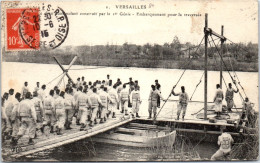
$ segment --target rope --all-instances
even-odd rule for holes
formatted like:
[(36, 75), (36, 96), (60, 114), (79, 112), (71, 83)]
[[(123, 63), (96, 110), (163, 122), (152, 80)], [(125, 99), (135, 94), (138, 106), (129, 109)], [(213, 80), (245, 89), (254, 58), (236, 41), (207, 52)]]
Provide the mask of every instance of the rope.
[[(223, 76), (222, 74), (222, 78), (227, 89), (227, 85)], [(217, 61), (215, 57), (213, 55), (213, 57), (215, 61), (215, 65), (217, 65)], [(210, 44), (209, 40), (208, 42), (210, 46), (210, 47), (214, 47)], [(220, 42), (220, 38), (219, 41), (217, 45), (217, 47)]]
[(62, 75), (64, 74), (62, 72), (60, 75), (55, 78), (46, 85), (48, 85), (58, 78)]
[[(162, 106), (159, 111), (154, 118), (154, 123), (157, 117), (158, 116), (165, 105), (170, 97), (172, 93), (172, 89), (169, 95)], [(176, 87), (183, 76), (187, 69), (187, 68), (185, 68), (179, 79), (175, 85), (173, 86)], [(201, 41), (195, 52), (197, 52), (197, 51), (201, 45), (205, 37), (206, 36), (204, 36)], [(192, 60), (190, 58), (188, 64), (185, 65), (185, 67), (188, 67), (186, 65), (190, 64), (190, 63)]]
[(243, 91), (243, 92), (245, 96), (246, 98), (247, 96), (242, 85), (241, 86), (240, 81), (237, 75), (236, 74), (236, 73), (233, 68), (232, 65), (230, 58), (229, 56), (230, 65), (231, 63), (231, 68), (233, 72), (235, 78), (237, 78), (238, 82), (238, 83)]
[(205, 73), (206, 72), (204, 72), (201, 77), (199, 82), (196, 86), (194, 90), (190, 99), (190, 101), (191, 101), (194, 94), (197, 88), (200, 84)]
[[(226, 67), (227, 71), (229, 74), (231, 78), (237, 89), (238, 89), (237, 85), (236, 85), (235, 81), (232, 76), (229, 70), (228, 70), (226, 65), (224, 61), (222, 56), (220, 54), (218, 48), (217, 48), (215, 43), (211, 35), (210, 36), (212, 40), (219, 55), (222, 61), (224, 66)], [(241, 98), (243, 98), (244, 101), (244, 99), (240, 92), (239, 91), (239, 96), (240, 94)]]

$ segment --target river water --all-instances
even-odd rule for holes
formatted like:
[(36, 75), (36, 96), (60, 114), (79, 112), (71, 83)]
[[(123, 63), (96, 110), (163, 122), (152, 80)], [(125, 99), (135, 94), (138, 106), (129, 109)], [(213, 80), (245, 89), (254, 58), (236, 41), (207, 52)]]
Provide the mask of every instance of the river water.
[[(131, 77), (139, 82), (142, 102), (140, 111), (139, 112), (141, 116), (148, 116), (148, 105), (147, 101), (152, 84), (154, 84), (155, 79), (158, 79), (161, 85), (162, 97), (167, 98), (173, 85), (178, 81), (183, 71), (178, 69), (142, 68), (107, 67), (96, 67), (73, 65), (68, 73), (73, 79), (75, 81), (77, 77), (85, 76), (85, 82), (106, 79), (106, 75), (109, 74), (114, 83), (119, 77), (122, 82), (128, 82), (130, 76)], [(146, 160), (150, 160), (150, 157), (146, 157), (150, 152), (145, 152), (141, 149), (128, 147), (103, 144), (95, 144), (94, 147), (96, 152), (95, 155), (89, 154), (89, 149), (87, 149), (82, 151), (78, 142), (69, 146), (61, 147), (57, 149), (43, 152), (25, 159), (37, 161), (42, 160), (55, 160), (64, 161), (72, 159), (79, 161), (98, 161), (113, 160), (117, 161)], [(41, 84), (48, 84), (47, 89), (53, 88), (57, 83), (59, 78), (50, 83), (53, 79), (60, 75), (62, 71), (58, 65), (50, 64), (20, 63), (8, 62), (2, 62), (2, 89), (1, 94), (7, 91), (11, 88), (15, 88), (15, 92), (20, 91), (25, 81), (28, 81), (30, 90), (33, 90), (38, 80)], [(258, 110), (258, 73), (254, 72), (236, 72), (241, 84), (244, 88), (246, 94), (253, 103), (255, 103), (255, 110)], [(185, 86), (187, 92), (191, 98), (191, 96), (203, 73), (201, 70), (187, 70), (178, 84), (175, 90), (179, 92), (181, 86)], [(213, 102), (216, 86), (219, 82), (219, 72), (209, 71), (208, 74), (208, 101)], [(203, 158), (208, 158), (218, 149), (216, 144), (201, 143), (195, 148)], [(176, 117), (176, 102), (168, 102), (159, 116), (171, 118)], [(204, 101), (204, 80), (202, 80), (193, 96), (192, 101)], [(189, 104), (187, 110), (187, 118), (192, 117), (188, 114), (195, 112), (204, 106), (202, 102), (198, 104)], [(241, 107), (243, 105), (239, 94), (235, 94), (234, 101), (237, 107)], [(227, 84), (231, 82), (228, 72), (223, 72), (224, 78)], [(239, 88), (242, 96), (246, 97), (240, 86)], [(169, 100), (176, 100), (179, 98), (171, 96)], [(226, 89), (225, 86), (223, 86), (224, 93)], [(61, 86), (64, 86), (62, 82)]]

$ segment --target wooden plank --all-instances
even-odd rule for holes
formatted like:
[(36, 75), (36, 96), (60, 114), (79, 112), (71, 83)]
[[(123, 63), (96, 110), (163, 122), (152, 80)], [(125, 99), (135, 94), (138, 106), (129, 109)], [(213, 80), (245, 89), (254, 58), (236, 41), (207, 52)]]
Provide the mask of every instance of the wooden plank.
[[(161, 122), (159, 121), (166, 122), (173, 122), (180, 123), (195, 124), (213, 125), (216, 126), (216, 125), (219, 126), (234, 126), (234, 124), (228, 124), (226, 121), (222, 120), (224, 121), (219, 121), (219, 120), (215, 123), (211, 123), (207, 120), (199, 119), (193, 120), (195, 119), (185, 119), (183, 122), (183, 120), (167, 119), (161, 118), (159, 118), (155, 121)], [(152, 121), (154, 120), (148, 119), (144, 118), (146, 117), (142, 117), (140, 118), (135, 118), (137, 119), (145, 121)]]
[(154, 129), (165, 130), (169, 130), (170, 128), (169, 127), (165, 127), (156, 125), (148, 124), (133, 123), (129, 123), (129, 127), (133, 128), (131, 127), (138, 129), (138, 128), (143, 129)]
[(72, 143), (76, 141), (90, 137), (101, 133), (112, 129), (119, 126), (123, 125), (133, 120), (131, 119), (128, 119), (124, 120), (117, 120), (113, 122), (109, 123), (108, 122), (105, 126), (103, 125), (97, 126), (93, 128), (86, 131), (79, 131), (75, 133), (67, 135), (44, 141), (38, 143), (29, 147), (29, 148), (24, 151), (21, 152), (16, 154), (10, 155), (11, 157), (15, 157), (15, 158), (31, 154), (45, 150), (61, 146), (67, 144)]

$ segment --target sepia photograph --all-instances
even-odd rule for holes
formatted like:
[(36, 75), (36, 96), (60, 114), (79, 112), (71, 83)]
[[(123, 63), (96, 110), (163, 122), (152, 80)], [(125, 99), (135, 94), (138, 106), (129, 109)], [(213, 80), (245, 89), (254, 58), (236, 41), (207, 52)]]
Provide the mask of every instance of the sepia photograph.
[(139, 161), (165, 161), (169, 162), (194, 161), (255, 161), (259, 159), (259, 130), (258, 27), (258, 0), (162, 0), (158, 1), (144, 0), (113, 0), (35, 1), (22, 0), (24, 1), (1, 1), (1, 154), (1, 162), (70, 162)]

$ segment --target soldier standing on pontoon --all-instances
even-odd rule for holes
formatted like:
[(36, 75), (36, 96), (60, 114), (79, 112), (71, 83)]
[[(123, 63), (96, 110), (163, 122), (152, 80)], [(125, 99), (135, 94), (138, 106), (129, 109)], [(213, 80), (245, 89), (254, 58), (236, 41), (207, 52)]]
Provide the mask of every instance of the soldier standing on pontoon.
[(220, 84), (217, 84), (216, 87), (217, 88), (215, 96), (213, 102), (214, 100), (215, 106), (215, 111), (217, 114), (217, 118), (220, 117), (220, 113), (222, 112), (222, 102), (224, 98), (223, 92), (221, 88), (220, 89)]
[(177, 115), (177, 120), (179, 120), (179, 115), (180, 117), (181, 110), (183, 110), (182, 115), (182, 119), (183, 121), (186, 113), (186, 111), (189, 99), (188, 95), (185, 91), (185, 87), (183, 86), (181, 86), (181, 92), (179, 93), (175, 93), (174, 90), (176, 86), (174, 86), (172, 90), (172, 94), (175, 96), (179, 96), (179, 103), (177, 107), (178, 108)]
[(230, 86), (228, 87), (225, 95), (225, 99), (227, 103), (227, 108), (229, 112), (232, 112), (232, 110), (231, 110), (234, 105), (233, 96), (234, 98), (234, 91), (236, 93), (240, 92), (239, 91), (238, 87), (236, 91), (233, 87), (232, 89), (232, 84), (231, 83), (227, 84)]

